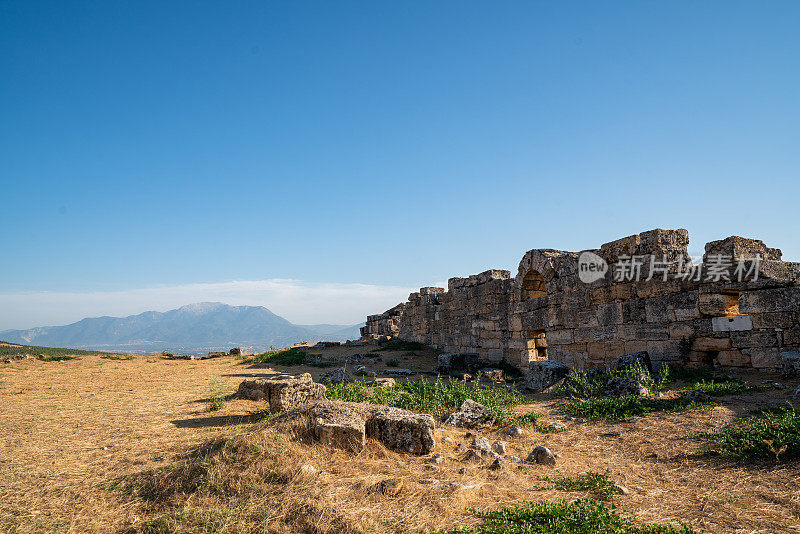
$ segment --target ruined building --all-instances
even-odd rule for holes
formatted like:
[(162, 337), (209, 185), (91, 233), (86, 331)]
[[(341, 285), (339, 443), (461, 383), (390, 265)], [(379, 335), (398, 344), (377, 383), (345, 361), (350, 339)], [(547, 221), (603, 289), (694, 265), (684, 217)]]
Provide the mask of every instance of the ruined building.
[(515, 278), (506, 270), (491, 270), (464, 278), (450, 278), (447, 289), (427, 286), (384, 314), (369, 316), (361, 334), (368, 339), (386, 336), (421, 342), (449, 353), (475, 353), (487, 361), (505, 360), (524, 369), (531, 360), (556, 360), (576, 368), (604, 367), (619, 356), (646, 350), (654, 362), (679, 362), (771, 370), (781, 367), (780, 352), (800, 350), (800, 263), (782, 262), (780, 250), (767, 247), (759, 240), (731, 237), (706, 244), (702, 263), (692, 263), (687, 251), (688, 231), (657, 229), (604, 244), (598, 249), (579, 253), (547, 249), (532, 249), (522, 257)]

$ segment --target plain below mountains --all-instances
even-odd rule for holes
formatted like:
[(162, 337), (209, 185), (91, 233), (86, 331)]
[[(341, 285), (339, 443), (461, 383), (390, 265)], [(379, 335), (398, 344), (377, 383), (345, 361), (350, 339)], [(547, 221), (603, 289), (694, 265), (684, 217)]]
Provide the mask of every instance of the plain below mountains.
[(89, 318), (64, 326), (39, 327), (26, 330), (12, 330), (0, 331), (0, 339), (7, 342), (60, 347), (128, 352), (151, 352), (156, 351), (193, 352), (241, 347), (250, 351), (259, 351), (274, 347), (286, 346), (299, 341), (305, 341), (358, 339), (360, 325), (296, 325), (260, 306), (231, 306), (220, 303), (196, 303), (166, 312), (150, 311), (126, 317), (105, 317)]

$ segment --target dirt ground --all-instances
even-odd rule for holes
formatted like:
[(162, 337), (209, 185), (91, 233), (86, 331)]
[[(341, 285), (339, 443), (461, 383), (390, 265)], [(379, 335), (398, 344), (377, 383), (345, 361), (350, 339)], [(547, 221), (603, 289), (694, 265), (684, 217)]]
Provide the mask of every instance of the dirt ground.
[[(470, 442), (464, 430), (437, 425), (436, 450), (446, 461), (433, 471), (425, 458), (370, 449), (357, 456), (309, 445), (297, 445), (294, 456), (303, 456), (319, 470), (318, 480), (311, 487), (286, 487), (287, 498), (312, 499), (320, 506), (331, 505), (349, 523), (369, 532), (408, 532), (450, 528), (476, 522), (466, 508), (491, 509), (522, 502), (584, 497), (585, 493), (556, 491), (540, 478), (608, 470), (612, 478), (629, 489), (629, 494), (615, 497), (613, 503), (644, 521), (663, 523), (683, 521), (709, 533), (751, 533), (800, 532), (800, 469), (796, 463), (742, 465), (721, 460), (686, 456), (699, 446), (688, 434), (714, 429), (759, 407), (788, 401), (797, 383), (789, 382), (786, 389), (763, 394), (722, 398), (713, 410), (648, 416), (620, 422), (576, 422), (558, 413), (555, 400), (541, 395), (534, 404), (519, 408), (543, 413), (546, 420), (566, 422), (567, 431), (545, 434), (530, 430), (523, 437), (509, 440), (509, 453), (524, 458), (536, 445), (545, 444), (558, 455), (557, 468), (506, 469), (499, 472), (460, 462), (462, 447)], [(316, 378), (327, 369), (298, 367), (254, 368), (230, 357), (197, 361), (163, 359), (153, 356), (137, 356), (130, 360), (111, 360), (92, 355), (62, 362), (23, 361), (0, 365), (0, 532), (101, 532), (142, 529), (149, 516), (141, 502), (109, 486), (119, 476), (168, 465), (211, 438), (247, 432), (263, 404), (244, 400), (231, 400), (219, 411), (208, 413), (207, 402), (213, 396), (233, 393), (243, 378), (279, 372), (309, 371)], [(401, 366), (423, 371), (432, 369), (436, 359), (427, 351), (415, 356), (381, 352), (382, 361), (369, 366), (380, 371), (387, 359), (397, 357)], [(378, 497), (365, 491), (369, 485), (389, 477), (402, 479), (411, 490), (395, 498)], [(418, 481), (433, 478), (441, 483), (458, 482), (465, 486), (455, 493), (445, 493)], [(324, 355), (370, 351), (371, 347), (324, 349)], [(482, 432), (491, 440), (502, 438), (498, 430)], [(753, 375), (748, 379), (759, 382), (767, 376)], [(269, 524), (261, 530), (282, 531)]]

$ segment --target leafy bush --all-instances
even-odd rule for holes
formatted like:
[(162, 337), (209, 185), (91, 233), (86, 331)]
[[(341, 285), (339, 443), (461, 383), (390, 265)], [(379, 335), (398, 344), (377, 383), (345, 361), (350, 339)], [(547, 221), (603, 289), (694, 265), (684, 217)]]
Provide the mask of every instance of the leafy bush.
[(225, 407), (226, 399), (223, 395), (213, 395), (209, 400), (207, 404), (207, 408), (206, 408), (208, 412), (212, 412), (217, 411)]
[(399, 365), (399, 360), (396, 358), (392, 358), (388, 360), (387, 359), (386, 365), (389, 367), (398, 367)]
[(263, 353), (243, 358), (243, 363), (249, 363), (256, 364), (267, 363), (285, 366), (294, 366), (303, 364), (306, 357), (306, 352), (298, 350), (282, 350), (271, 348), (270, 350)]
[(612, 505), (593, 500), (577, 500), (571, 503), (562, 500), (554, 502), (530, 503), (494, 511), (470, 511), (484, 520), (479, 527), (457, 529), (452, 532), (468, 532), (478, 534), (524, 533), (533, 534), (696, 534), (690, 526), (683, 525), (676, 527), (668, 525), (648, 524), (638, 525), (630, 518), (622, 514)]
[(453, 412), (467, 399), (471, 399), (492, 409), (495, 414), (498, 424), (529, 424), (535, 421), (538, 415), (528, 414), (516, 414), (510, 408), (514, 406), (531, 402), (514, 389), (504, 385), (492, 387), (475, 382), (469, 383), (459, 380), (437, 378), (431, 382), (425, 380), (400, 382), (392, 386), (383, 388), (369, 388), (358, 382), (354, 382), (332, 385), (328, 389), (326, 395), (328, 399), (355, 402), (364, 402), (386, 405), (410, 410), (417, 413), (425, 413), (437, 416), (443, 416)]
[(624, 396), (622, 397), (603, 397), (572, 401), (563, 406), (563, 410), (569, 415), (591, 419), (607, 419), (611, 420), (643, 415), (654, 411), (673, 412), (701, 409), (709, 404), (688, 400), (684, 398), (666, 399), (654, 399), (637, 396)]
[(423, 343), (398, 340), (392, 340), (380, 346), (371, 352), (388, 351), (408, 351), (425, 350), (426, 347)]
[[(613, 494), (615, 482), (609, 475), (609, 470), (604, 473), (599, 473), (591, 471), (585, 473), (576, 475), (575, 477), (567, 477), (554, 481), (554, 488), (564, 491), (590, 491), (596, 498), (604, 500), (610, 499)], [(545, 480), (550, 480), (549, 477), (541, 477)]]
[(730, 424), (715, 432), (697, 434), (696, 436), (712, 444), (711, 451), (726, 457), (742, 460), (765, 458), (787, 459), (800, 456), (800, 414), (792, 408), (787, 407), (774, 411), (767, 411), (745, 419)]

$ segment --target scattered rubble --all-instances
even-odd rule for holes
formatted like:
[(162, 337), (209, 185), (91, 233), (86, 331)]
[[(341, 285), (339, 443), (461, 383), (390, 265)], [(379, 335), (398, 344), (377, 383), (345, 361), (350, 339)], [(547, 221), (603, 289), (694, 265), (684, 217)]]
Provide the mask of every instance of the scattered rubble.
[(552, 452), (546, 446), (536, 446), (525, 461), (528, 463), (532, 463), (552, 466), (556, 464), (556, 459)]

